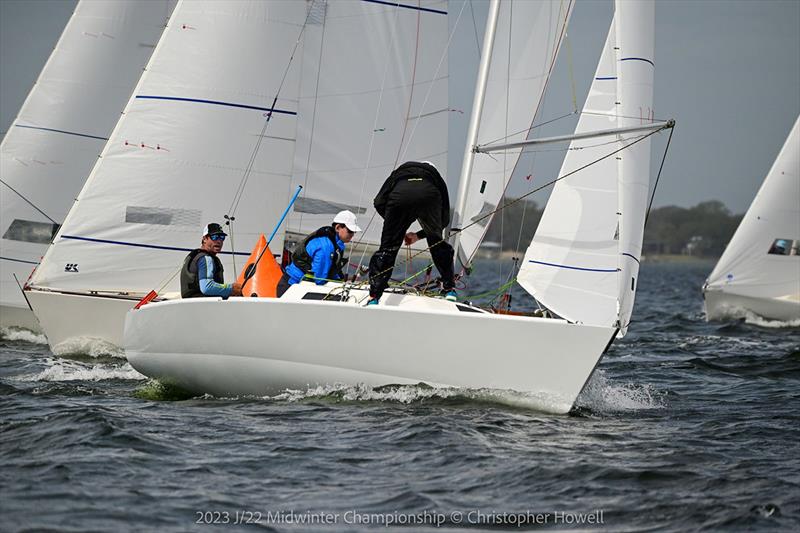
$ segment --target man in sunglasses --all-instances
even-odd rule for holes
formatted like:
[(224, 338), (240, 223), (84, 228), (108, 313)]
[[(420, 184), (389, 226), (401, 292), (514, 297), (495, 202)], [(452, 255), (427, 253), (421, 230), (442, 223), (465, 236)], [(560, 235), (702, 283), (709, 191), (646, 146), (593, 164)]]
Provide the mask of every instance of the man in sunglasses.
[(292, 255), (292, 262), (286, 267), (283, 275), (278, 283), (276, 292), (278, 297), (282, 296), (291, 285), (298, 283), (303, 279), (313, 280), (316, 284), (321, 285), (330, 280), (343, 279), (344, 275), (343, 271), (347, 264), (347, 259), (344, 255), (345, 245), (351, 241), (355, 233), (362, 230), (357, 224), (356, 215), (350, 211), (346, 210), (338, 213), (334, 218), (331, 225), (320, 228), (305, 238), (303, 242), (297, 245)]
[(219, 224), (211, 223), (204, 227), (201, 247), (190, 252), (184, 261), (181, 271), (181, 298), (206, 297), (220, 297), (225, 298), (242, 295), (240, 282), (230, 284), (224, 283), (224, 271), (222, 263), (217, 255), (221, 250), (227, 235)]

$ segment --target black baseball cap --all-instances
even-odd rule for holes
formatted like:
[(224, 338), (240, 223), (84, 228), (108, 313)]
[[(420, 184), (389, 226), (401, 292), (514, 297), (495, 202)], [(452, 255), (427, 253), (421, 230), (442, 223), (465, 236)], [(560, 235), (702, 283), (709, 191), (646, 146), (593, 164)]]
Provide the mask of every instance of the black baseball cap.
[(220, 234), (226, 236), (228, 234), (224, 232), (222, 226), (217, 223), (210, 223), (205, 226), (204, 230), (203, 237), (210, 235)]

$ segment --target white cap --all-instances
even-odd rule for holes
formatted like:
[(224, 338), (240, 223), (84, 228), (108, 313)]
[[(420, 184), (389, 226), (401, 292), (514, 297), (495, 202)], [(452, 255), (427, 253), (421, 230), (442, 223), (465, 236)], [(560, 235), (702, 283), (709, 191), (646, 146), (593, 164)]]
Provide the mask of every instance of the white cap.
[(223, 229), (221, 225), (217, 223), (210, 223), (203, 228), (203, 237), (214, 234), (221, 234), (227, 236)]
[(342, 224), (346, 226), (350, 231), (355, 232), (360, 232), (361, 228), (357, 224), (357, 220), (355, 214), (348, 210), (345, 210), (340, 212), (334, 217), (333, 222), (335, 224)]

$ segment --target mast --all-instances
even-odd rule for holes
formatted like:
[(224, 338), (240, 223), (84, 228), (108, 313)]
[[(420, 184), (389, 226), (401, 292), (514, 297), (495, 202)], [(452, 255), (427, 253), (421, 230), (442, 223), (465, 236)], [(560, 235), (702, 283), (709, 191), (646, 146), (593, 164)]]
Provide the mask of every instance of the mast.
[[(488, 78), (494, 41), (499, 13), (500, 0), (492, 0), (489, 9), (480, 63), (466, 143), (456, 202), (456, 206), (452, 225), (460, 229), (463, 224), (462, 218), (466, 205), (468, 186), (471, 175), (475, 153), (473, 149), (477, 141), (479, 124), (483, 108), (486, 86)], [(453, 244), (454, 248), (458, 254), (460, 233), (456, 232)]]

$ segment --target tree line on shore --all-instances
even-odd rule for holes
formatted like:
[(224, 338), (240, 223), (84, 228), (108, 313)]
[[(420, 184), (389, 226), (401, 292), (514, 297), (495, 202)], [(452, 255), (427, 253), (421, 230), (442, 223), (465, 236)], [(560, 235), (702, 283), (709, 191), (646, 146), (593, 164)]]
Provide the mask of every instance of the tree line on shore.
[[(643, 254), (681, 254), (705, 257), (716, 257), (721, 255), (744, 215), (732, 214), (722, 202), (714, 200), (700, 203), (690, 208), (667, 206), (651, 209), (645, 229), (643, 249)], [(534, 201), (520, 200), (501, 210), (490, 223), (484, 243), (492, 242), (499, 244), (502, 250), (519, 250), (522, 254), (532, 239), (542, 215), (542, 210)], [(509, 204), (514, 199), (506, 199), (505, 204)]]

